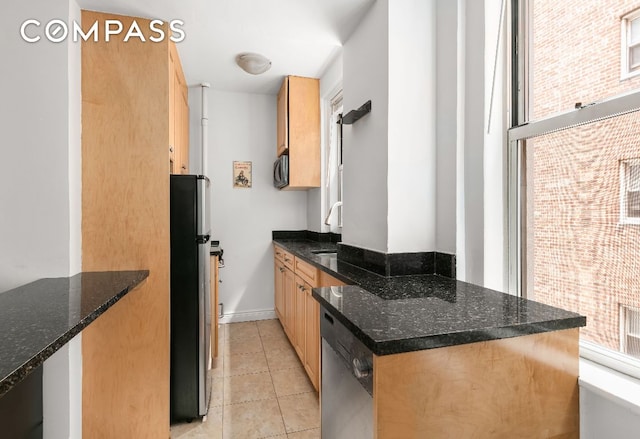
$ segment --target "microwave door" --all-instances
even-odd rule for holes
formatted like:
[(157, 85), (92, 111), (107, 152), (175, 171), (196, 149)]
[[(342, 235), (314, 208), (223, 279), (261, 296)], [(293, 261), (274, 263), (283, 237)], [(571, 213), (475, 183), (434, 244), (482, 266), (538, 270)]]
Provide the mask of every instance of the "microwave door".
[(281, 187), (282, 179), (282, 163), (280, 159), (277, 159), (274, 163), (273, 174), (274, 187), (279, 188)]

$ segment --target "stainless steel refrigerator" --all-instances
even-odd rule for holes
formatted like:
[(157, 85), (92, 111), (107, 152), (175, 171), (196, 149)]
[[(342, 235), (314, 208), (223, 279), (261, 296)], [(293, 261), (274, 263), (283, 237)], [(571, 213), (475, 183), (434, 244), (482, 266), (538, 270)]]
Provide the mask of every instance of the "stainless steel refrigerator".
[(210, 272), (209, 181), (206, 177), (198, 175), (170, 175), (170, 225), (171, 289), (171, 344), (170, 399), (171, 421), (191, 420), (206, 415), (210, 394), (207, 377), (210, 352), (211, 317), (210, 312)]

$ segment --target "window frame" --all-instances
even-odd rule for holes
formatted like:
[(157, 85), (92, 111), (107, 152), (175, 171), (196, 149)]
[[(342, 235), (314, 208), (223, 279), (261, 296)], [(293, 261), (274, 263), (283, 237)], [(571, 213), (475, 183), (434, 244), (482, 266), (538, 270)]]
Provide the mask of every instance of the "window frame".
[[(342, 201), (343, 197), (342, 178), (342, 125), (337, 123), (341, 118), (342, 113), (337, 110), (343, 105), (343, 90), (341, 82), (328, 95), (326, 110), (326, 114), (328, 123), (327, 128), (327, 139), (325, 153), (326, 178), (324, 202), (324, 208), (323, 219), (328, 214), (332, 205), (331, 194), (334, 190), (332, 186), (331, 175), (332, 154), (335, 154), (337, 167), (335, 168), (337, 189), (336, 187), (337, 196), (336, 201)], [(343, 215), (342, 208), (338, 208), (336, 213), (331, 213), (337, 220), (337, 230), (341, 232), (343, 225)], [(333, 152), (333, 146), (338, 146), (337, 151)], [(334, 139), (338, 141), (337, 145), (333, 145)]]
[(634, 43), (630, 43), (631, 22), (640, 18), (640, 8), (639, 8), (621, 17), (621, 80), (628, 79), (640, 75), (640, 62), (634, 67), (630, 65), (631, 54), (630, 54), (632, 47), (640, 47), (640, 40)]
[(640, 216), (634, 217), (627, 216), (627, 192), (628, 181), (627, 174), (627, 169), (628, 165), (640, 167), (640, 158), (635, 158), (631, 159), (626, 159), (620, 160), (620, 216), (619, 223), (622, 225), (640, 225)]
[(620, 351), (625, 354), (636, 358), (640, 359), (640, 351), (637, 355), (633, 355), (628, 353), (627, 342), (628, 337), (632, 337), (636, 339), (640, 342), (640, 333), (636, 334), (630, 334), (629, 331), (629, 313), (638, 313), (637, 318), (640, 322), (640, 308), (635, 307), (622, 304), (620, 304)]
[[(526, 175), (525, 151), (527, 139), (635, 112), (640, 112), (640, 89), (635, 90), (603, 99), (587, 106), (548, 116), (535, 120), (529, 120), (529, 74), (530, 54), (528, 43), (531, 30), (528, 21), (532, 9), (530, 0), (510, 0), (510, 13), (511, 21), (509, 38), (510, 44), (509, 48), (511, 85), (509, 89), (510, 115), (510, 127), (507, 134), (508, 198), (507, 204), (508, 216), (508, 283), (509, 293), (522, 297), (527, 297), (526, 286), (527, 275), (526, 256), (526, 190), (522, 184)], [(614, 370), (640, 379), (640, 361), (623, 354), (585, 340), (580, 340), (580, 356)]]

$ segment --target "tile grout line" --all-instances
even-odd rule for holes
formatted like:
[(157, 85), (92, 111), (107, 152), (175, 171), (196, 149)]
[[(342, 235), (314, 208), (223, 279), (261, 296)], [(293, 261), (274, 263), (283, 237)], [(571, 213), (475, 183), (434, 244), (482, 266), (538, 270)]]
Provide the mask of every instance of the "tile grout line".
[[(283, 427), (285, 436), (288, 438), (288, 434), (286, 425), (282, 411), (279, 398), (276, 391), (272, 373), (271, 368), (269, 365), (268, 358), (267, 361), (267, 367), (269, 371), (269, 374), (271, 381), (274, 393), (276, 397), (276, 401), (282, 422)], [(265, 356), (265, 360), (266, 358), (266, 351), (264, 351), (264, 343), (263, 345), (263, 349)], [(261, 342), (262, 344), (262, 333), (261, 335), (259, 331)]]
[[(272, 369), (268, 359), (265, 340), (283, 338), (291, 345), (280, 325), (280, 336), (275, 336), (270, 330), (270, 335), (264, 334), (260, 331), (260, 326), (257, 321), (255, 323), (257, 327), (262, 354), (267, 366), (266, 370), (241, 373), (234, 375), (226, 376), (225, 370), (228, 370), (228, 362), (223, 360), (223, 369), (221, 378), (223, 381), (222, 413), (223, 419), (223, 438), (224, 436), (224, 408), (237, 405), (246, 404), (258, 401), (266, 401), (275, 399), (277, 404), (284, 431), (283, 433), (260, 437), (265, 439), (280, 436), (289, 437), (289, 434), (293, 434), (317, 429), (319, 427), (313, 427), (289, 432), (288, 433), (279, 399), (303, 395), (309, 393), (316, 393), (313, 389), (305, 391), (279, 396), (276, 391), (273, 375), (274, 372), (286, 371), (289, 370), (300, 369), (300, 365), (297, 361), (289, 367), (284, 368)], [(255, 375), (268, 372), (275, 398), (262, 398), (253, 400), (236, 402), (232, 404), (227, 404), (224, 393), (225, 387), (224, 381), (228, 378), (250, 375)], [(225, 333), (224, 341), (225, 345), (230, 344), (231, 341), (241, 342), (243, 337), (235, 337), (235, 340), (227, 339), (227, 333)], [(259, 352), (245, 352), (232, 355), (239, 355), (239, 356), (252, 354), (256, 354)], [(225, 350), (230, 349), (227, 345)]]

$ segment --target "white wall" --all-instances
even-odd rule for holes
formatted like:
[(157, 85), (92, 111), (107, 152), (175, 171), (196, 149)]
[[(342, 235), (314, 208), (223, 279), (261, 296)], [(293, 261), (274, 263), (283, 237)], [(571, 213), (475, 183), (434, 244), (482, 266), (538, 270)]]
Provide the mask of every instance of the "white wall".
[(457, 34), (458, 30), (457, 15), (458, 10), (457, 2), (448, 0), (437, 0), (436, 5), (436, 58), (436, 105), (437, 109), (436, 148), (436, 206), (435, 210), (436, 222), (436, 236), (435, 251), (456, 254), (456, 156), (457, 126), (456, 119), (458, 91), (457, 86), (458, 73), (457, 68)]
[(0, 83), (0, 91), (4, 104), (0, 106), (0, 126), (3, 137), (2, 147), (3, 163), (7, 164), (0, 175), (0, 210), (0, 292), (43, 277), (68, 276), (70, 265), (69, 121), (69, 73), (67, 44), (55, 44), (43, 41), (30, 45), (21, 39), (18, 28), (26, 18), (35, 18), (45, 23), (53, 17), (67, 17), (69, 13), (69, 0), (40, 1), (34, 2), (19, 2), (3, 8), (0, 18), (0, 47), (4, 60), (3, 79)]
[(344, 46), (344, 53), (343, 101), (345, 114), (359, 107), (368, 100), (372, 100), (372, 112), (354, 124), (343, 126), (343, 162), (344, 166), (343, 185), (343, 208), (344, 216), (342, 239), (344, 243), (387, 253), (388, 231), (387, 215), (388, 123), (388, 97), (389, 93), (388, 32), (389, 28), (388, 13), (388, 0), (378, 0), (373, 5)]
[(436, 234), (436, 21), (436, 5), (434, 0), (389, 0), (389, 43), (388, 152), (388, 177), (387, 181), (388, 201), (388, 234), (387, 253), (431, 251), (435, 250)]
[[(227, 319), (238, 320), (246, 318), (274, 317), (272, 230), (303, 230), (307, 228), (307, 194), (303, 191), (280, 191), (274, 188), (272, 182), (272, 165), (276, 155), (276, 96), (226, 92), (209, 90), (209, 129), (208, 170), (212, 185), (212, 238), (220, 241), (224, 251), (225, 268), (221, 269), (220, 299), (224, 304), (224, 311)], [(232, 161), (253, 161), (253, 187), (249, 189), (234, 189), (232, 183)], [(191, 111), (195, 113), (197, 109), (192, 106)]]
[[(67, 42), (55, 44), (43, 40), (30, 45), (21, 39), (19, 29), (24, 20), (34, 18), (44, 23), (54, 18), (79, 19), (80, 10), (74, 0), (40, 0), (16, 3), (4, 8), (0, 18), (0, 47), (6, 66), (0, 88), (4, 103), (0, 109), (0, 126), (4, 138), (2, 151), (5, 168), (0, 175), (0, 243), (0, 292), (45, 277), (63, 277), (75, 274), (81, 270), (81, 133), (80, 46)], [(43, 364), (44, 438), (81, 438), (81, 343), (79, 335)]]

